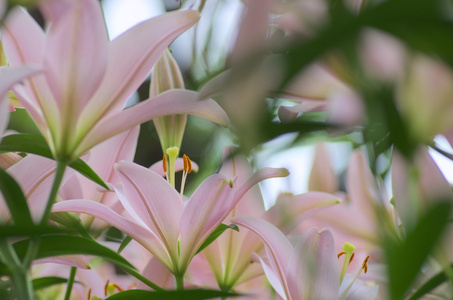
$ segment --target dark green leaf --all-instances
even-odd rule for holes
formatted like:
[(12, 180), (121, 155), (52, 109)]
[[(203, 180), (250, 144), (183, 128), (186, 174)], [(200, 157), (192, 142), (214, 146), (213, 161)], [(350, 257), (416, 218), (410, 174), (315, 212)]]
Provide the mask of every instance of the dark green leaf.
[(16, 181), (5, 171), (0, 168), (0, 189), (3, 195), (12, 217), (14, 224), (26, 227), (32, 227), (33, 224), (27, 202), (25, 197), (20, 187)]
[(123, 299), (128, 300), (132, 299), (139, 300), (143, 299), (144, 300), (162, 299), (169, 300), (178, 300), (182, 299), (187, 300), (196, 300), (216, 298), (227, 297), (235, 297), (240, 295), (236, 294), (213, 290), (193, 289), (192, 290), (172, 291), (167, 291), (157, 292), (141, 290), (130, 290), (118, 293), (107, 298), (109, 300), (121, 300)]
[(1, 289), (0, 290), (0, 299), (10, 299), (10, 292), (9, 290)]
[(10, 270), (4, 263), (0, 262), (0, 277), (5, 275), (9, 275), (10, 274)]
[[(21, 152), (30, 153), (42, 156), (50, 159), (54, 159), (45, 139), (41, 135), (27, 134), (13, 134), (15, 135), (10, 135), (3, 138), (0, 144), (0, 152)], [(80, 159), (76, 159), (76, 160), (69, 165), (69, 166), (77, 171), (84, 176), (96, 183), (100, 185), (108, 190), (108, 187), (103, 181), (84, 161)]]
[[(35, 259), (57, 256), (79, 254), (100, 256), (114, 263), (155, 290), (162, 290), (161, 288), (143, 276), (124, 258), (114, 251), (100, 244), (94, 240), (76, 236), (54, 235), (40, 237), (40, 246)], [(23, 240), (13, 244), (19, 257), (23, 258), (25, 255), (29, 246), (29, 240)]]
[(433, 204), (412, 230), (408, 231), (406, 238), (403, 242), (388, 239), (385, 245), (386, 248), (387, 262), (389, 274), (389, 288), (392, 299), (403, 299), (410, 288), (425, 261), (438, 242), (445, 228), (448, 223), (451, 209), (451, 203), (446, 201)]
[(33, 279), (33, 290), (37, 290), (42, 289), (55, 285), (60, 284), (67, 283), (68, 279), (67, 278), (48, 276), (50, 277), (42, 277)]
[(23, 236), (40, 236), (46, 234), (59, 234), (57, 233), (64, 234), (68, 231), (64, 231), (56, 227), (46, 226), (40, 226), (34, 225), (30, 226), (18, 225), (0, 225), (0, 238), (16, 237)]
[(238, 226), (234, 224), (230, 225), (227, 225), (222, 223), (216, 228), (200, 247), (197, 252), (198, 253), (200, 252), (208, 246), (218, 238), (224, 231), (228, 229), (232, 229), (239, 232), (239, 230)]
[[(134, 268), (129, 262), (115, 252), (93, 240), (88, 239), (76, 236), (54, 235), (40, 237), (40, 246), (36, 256), (37, 259), (42, 258), (65, 255), (82, 254), (100, 256), (120, 266), (120, 267), (125, 266), (130, 268)], [(29, 240), (23, 240), (14, 244), (17, 253), (20, 257), (24, 257), (29, 245)]]

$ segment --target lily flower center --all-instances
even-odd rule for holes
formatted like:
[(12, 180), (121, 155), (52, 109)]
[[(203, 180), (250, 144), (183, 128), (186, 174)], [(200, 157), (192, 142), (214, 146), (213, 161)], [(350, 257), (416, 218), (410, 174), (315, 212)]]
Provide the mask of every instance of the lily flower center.
[[(177, 157), (178, 159), (179, 149), (176, 147), (171, 147), (166, 150), (166, 154), (163, 155), (163, 161), (162, 159), (163, 166), (163, 170), (166, 174), (167, 181), (175, 188), (175, 168)], [(187, 175), (192, 172), (193, 166), (192, 168), (192, 163), (190, 159), (187, 155), (183, 154), (183, 171), (181, 183), (180, 194), (183, 198), (185, 185), (187, 179)]]

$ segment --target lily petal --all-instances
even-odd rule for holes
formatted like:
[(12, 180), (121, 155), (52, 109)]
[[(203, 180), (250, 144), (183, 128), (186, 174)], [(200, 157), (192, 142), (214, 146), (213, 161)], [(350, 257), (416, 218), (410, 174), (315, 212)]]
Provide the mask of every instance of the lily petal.
[(312, 228), (304, 234), (294, 249), (289, 264), (287, 274), (288, 286), (293, 299), (336, 299), (339, 287), (339, 279), (340, 273), (333, 235), (329, 230), (323, 230), (319, 232), (317, 228)]
[(175, 255), (178, 253), (178, 240), (180, 233), (179, 223), (184, 207), (181, 197), (173, 187), (165, 180), (160, 176), (146, 168), (131, 162), (123, 161), (116, 165), (116, 170), (124, 189), (124, 193), (127, 201), (122, 202), (126, 210), (136, 215), (152, 230), (153, 230)]
[(81, 0), (75, 1), (64, 0), (60, 1), (43, 1), (40, 7), (46, 19), (50, 24), (47, 35), (45, 57), (45, 63), (48, 68), (46, 74), (50, 86), (54, 96), (59, 102), (63, 112), (68, 111), (77, 116), (96, 91), (103, 79), (107, 64), (107, 55), (109, 41), (101, 7), (98, 1), (92, 0)]
[(250, 217), (240, 216), (232, 219), (232, 222), (238, 225), (246, 228), (258, 235), (264, 244), (267, 251), (270, 255), (268, 257), (270, 265), (276, 267), (273, 271), (282, 283), (282, 287), (285, 292), (284, 294), (289, 296), (289, 292), (286, 280), (286, 272), (293, 249), (293, 248), (289, 241), (283, 233), (270, 223), (261, 219)]
[(223, 175), (216, 174), (209, 177), (198, 187), (189, 200), (181, 217), (180, 225), (181, 231), (181, 261), (182, 265), (186, 264), (206, 239), (217, 227), (221, 223), (231, 210), (231, 203), (233, 199), (234, 190), (230, 183)]
[(289, 175), (289, 171), (283, 168), (263, 168), (259, 170), (251, 177), (237, 189), (231, 209), (235, 206), (240, 199), (244, 196), (246, 192), (256, 184), (266, 179), (278, 177), (285, 177)]
[(106, 75), (94, 97), (101, 101), (91, 101), (85, 108), (80, 119), (78, 126), (78, 131), (86, 132), (94, 125), (86, 122), (83, 120), (97, 120), (99, 116), (105, 115), (110, 111), (114, 114), (120, 111), (123, 107), (127, 98), (139, 87), (149, 73), (152, 67), (157, 61), (162, 53), (175, 38), (192, 26), (199, 20), (199, 12), (190, 10), (169, 13), (150, 19), (139, 24), (112, 41), (109, 51), (109, 63), (107, 67)]
[(81, 143), (76, 153), (80, 154), (93, 146), (110, 137), (139, 124), (160, 116), (179, 114), (191, 114), (202, 117), (222, 125), (226, 125), (229, 123), (227, 115), (219, 105), (214, 100), (210, 99), (199, 101), (197, 92), (185, 90), (170, 90), (152, 98), (124, 110), (119, 113), (102, 120), (100, 123), (96, 124)]
[(53, 204), (52, 212), (67, 212), (86, 213), (102, 220), (117, 228), (134, 239), (147, 249), (161, 261), (167, 268), (172, 269), (172, 264), (165, 246), (159, 238), (150, 230), (136, 223), (130, 221), (119, 215), (105, 205), (93, 201), (80, 199), (68, 200)]

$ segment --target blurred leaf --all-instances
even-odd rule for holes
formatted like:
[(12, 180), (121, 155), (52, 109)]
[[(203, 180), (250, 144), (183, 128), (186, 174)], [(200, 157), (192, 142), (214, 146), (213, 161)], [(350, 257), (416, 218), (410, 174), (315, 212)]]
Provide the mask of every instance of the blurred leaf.
[(0, 290), (0, 299), (10, 299), (10, 292), (9, 290), (1, 289)]
[(42, 289), (53, 286), (54, 285), (66, 283), (69, 280), (66, 278), (50, 276), (48, 277), (42, 277), (33, 279), (33, 290), (37, 290)]
[[(0, 144), (0, 152), (21, 152), (30, 153), (42, 156), (50, 159), (54, 159), (52, 154), (43, 136), (31, 134), (15, 134), (13, 135), (5, 136)], [(100, 185), (108, 190), (108, 186), (104, 182), (84, 161), (79, 158), (72, 162), (69, 166), (74, 169), (87, 178)]]
[(332, 1), (330, 6), (331, 18), (329, 23), (319, 32), (309, 39), (293, 45), (283, 57), (283, 62), (286, 68), (286, 73), (282, 82), (281, 87), (285, 86), (290, 80), (306, 66), (331, 50), (340, 48), (344, 45), (355, 43), (359, 33), (362, 29), (372, 27), (382, 30), (400, 39), (410, 47), (415, 50), (439, 57), (453, 67), (453, 42), (447, 42), (453, 40), (453, 22), (444, 14), (443, 9), (444, 2), (440, 0), (394, 0), (392, 1), (384, 1), (374, 6), (369, 6), (359, 14), (355, 15), (347, 11), (340, 1)]
[(68, 232), (62, 230), (59, 228), (50, 226), (26, 225), (21, 224), (19, 225), (0, 225), (0, 238), (18, 237), (23, 236), (40, 236), (46, 234), (65, 234)]
[(26, 199), (19, 185), (7, 172), (0, 168), (0, 189), (2, 193), (6, 203), (8, 206), (10, 213), (15, 225), (18, 225), (26, 227), (32, 227), (33, 223)]
[(130, 290), (118, 293), (107, 298), (107, 300), (121, 300), (123, 299), (128, 300), (132, 299), (139, 300), (152, 300), (154, 299), (159, 300), (163, 299), (168, 300), (178, 300), (182, 299), (187, 300), (199, 300), (204, 299), (234, 297), (239, 296), (239, 294), (230, 293), (219, 291), (213, 290), (193, 289), (186, 290), (176, 291), (177, 290), (159, 292), (140, 290)]
[(420, 298), (434, 289), (441, 284), (445, 282), (448, 278), (445, 272), (442, 271), (432, 277), (427, 281), (413, 294), (411, 296), (408, 300), (415, 300)]
[(436, 245), (445, 229), (449, 221), (450, 211), (452, 206), (450, 202), (437, 202), (432, 205), (425, 214), (410, 232), (408, 232), (405, 240), (401, 242), (387, 239), (385, 246), (389, 276), (389, 289), (391, 298), (396, 300), (403, 299), (406, 294), (419, 273), (422, 266)]
[(408, 132), (407, 127), (399, 112), (395, 105), (393, 89), (389, 86), (372, 86), (365, 84), (360, 86), (362, 95), (366, 105), (368, 120), (364, 133), (365, 141), (371, 144), (373, 148), (373, 154), (375, 159), (381, 154), (387, 151), (393, 144), (406, 158), (411, 158), (416, 147), (416, 143)]
[(239, 228), (236, 224), (228, 225), (221, 223), (211, 234), (200, 247), (197, 252), (197, 254), (207, 247), (208, 246), (218, 238), (224, 231), (228, 229), (232, 229), (238, 232), (239, 232)]
[(10, 270), (6, 265), (1, 262), (0, 263), (0, 277), (5, 275), (9, 275), (10, 274)]

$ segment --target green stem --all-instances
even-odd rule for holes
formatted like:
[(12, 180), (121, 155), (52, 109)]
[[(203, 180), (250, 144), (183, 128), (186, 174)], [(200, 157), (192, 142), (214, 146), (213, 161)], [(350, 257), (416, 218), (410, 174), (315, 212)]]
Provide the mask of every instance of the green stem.
[(40, 241), (39, 237), (35, 236), (30, 239), (29, 247), (28, 248), (22, 264), (23, 268), (28, 270), (30, 267), (37, 254), (39, 249)]
[(55, 203), (58, 192), (62, 181), (65, 170), (67, 165), (66, 163), (61, 161), (57, 161), (57, 165), (55, 175), (54, 181), (51, 192), (49, 196), (43, 216), (40, 223), (40, 227), (46, 225), (50, 215), (52, 205)]
[(177, 290), (184, 290), (184, 275), (174, 275), (175, 279), (176, 287)]
[(11, 278), (13, 282), (16, 299), (27, 300), (33, 300), (33, 288), (31, 279), (28, 272), (28, 268), (23, 267), (13, 248), (6, 239), (0, 239), (0, 251), (5, 260), (5, 262), (8, 266), (11, 271)]
[(65, 296), (64, 300), (69, 300), (71, 295), (72, 289), (74, 282), (77, 269), (76, 267), (71, 267), (70, 274), (68, 280)]

